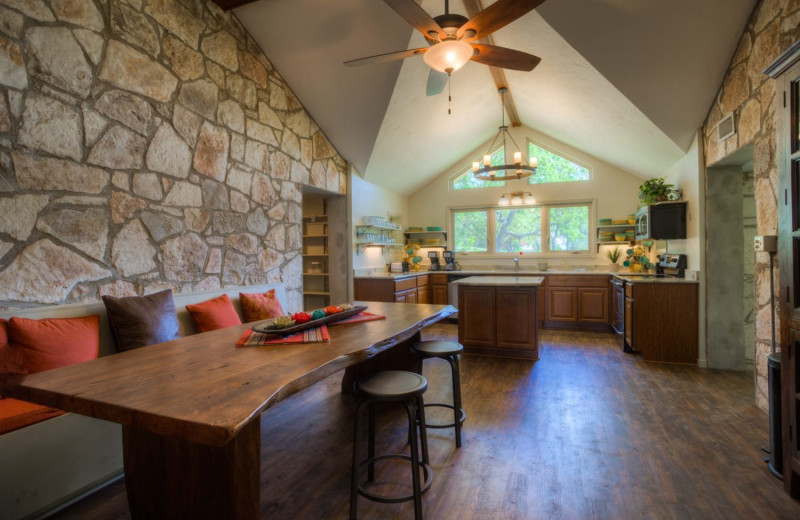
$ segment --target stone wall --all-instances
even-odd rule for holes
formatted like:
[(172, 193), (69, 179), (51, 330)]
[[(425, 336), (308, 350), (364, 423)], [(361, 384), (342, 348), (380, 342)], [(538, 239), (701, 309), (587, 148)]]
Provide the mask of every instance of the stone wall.
[(177, 292), (193, 292), (227, 286), (281, 281), (286, 284), (291, 308), (302, 308), (301, 205), (303, 184), (342, 194), (346, 189), (345, 163), (235, 17), (204, 0), (3, 0), (0, 4), (0, 308), (96, 300), (103, 294), (124, 295), (144, 294), (170, 287)]
[[(706, 165), (710, 166), (743, 147), (753, 143), (754, 150), (754, 177), (758, 234), (777, 234), (777, 176), (775, 118), (775, 82), (761, 72), (794, 42), (800, 39), (800, 0), (762, 0), (755, 9), (741, 39), (726, 76), (704, 124), (705, 158)], [(758, 254), (754, 271), (755, 285), (755, 345), (756, 403), (765, 411), (768, 407), (767, 370), (765, 354), (770, 352), (769, 256), (765, 254)], [(719, 144), (716, 138), (716, 126), (720, 118), (734, 112), (737, 127), (735, 135)]]

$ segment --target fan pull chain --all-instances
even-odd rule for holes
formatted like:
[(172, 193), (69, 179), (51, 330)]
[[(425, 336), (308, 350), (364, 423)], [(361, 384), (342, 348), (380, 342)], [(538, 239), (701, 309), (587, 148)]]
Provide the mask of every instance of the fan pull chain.
[(452, 99), (451, 94), (451, 86), (450, 88), (451, 82), (451, 74), (448, 73), (448, 115), (451, 115), (451, 103)]

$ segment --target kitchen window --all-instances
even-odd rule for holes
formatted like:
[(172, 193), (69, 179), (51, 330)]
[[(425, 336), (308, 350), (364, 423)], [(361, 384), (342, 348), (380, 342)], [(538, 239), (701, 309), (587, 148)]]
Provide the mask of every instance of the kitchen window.
[(580, 202), (510, 208), (489, 207), (451, 210), (453, 235), (453, 248), (455, 252), (496, 255), (512, 255), (520, 252), (539, 255), (590, 252), (591, 238), (589, 227), (592, 211), (592, 202)]
[(536, 157), (538, 161), (538, 165), (536, 173), (529, 178), (529, 184), (539, 184), (584, 181), (589, 181), (591, 177), (591, 171), (589, 167), (579, 164), (573, 160), (545, 148), (528, 140), (528, 153), (529, 157)]
[[(469, 168), (465, 171), (457, 176), (451, 181), (453, 190), (457, 190), (503, 186), (505, 185), (504, 181), (486, 181), (475, 178), (470, 164)], [(501, 146), (493, 151), (490, 156), (490, 164), (495, 165), (503, 165), (505, 160), (503, 147)], [(478, 159), (482, 165), (483, 158)]]

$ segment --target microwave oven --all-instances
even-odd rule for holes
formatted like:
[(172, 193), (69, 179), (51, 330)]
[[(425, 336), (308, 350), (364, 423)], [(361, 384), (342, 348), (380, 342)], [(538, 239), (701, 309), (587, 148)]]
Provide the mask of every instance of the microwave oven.
[(676, 202), (668, 202), (650, 205), (641, 208), (636, 212), (635, 229), (635, 236), (636, 240), (649, 239), (686, 239), (686, 217), (687, 205), (685, 200)]

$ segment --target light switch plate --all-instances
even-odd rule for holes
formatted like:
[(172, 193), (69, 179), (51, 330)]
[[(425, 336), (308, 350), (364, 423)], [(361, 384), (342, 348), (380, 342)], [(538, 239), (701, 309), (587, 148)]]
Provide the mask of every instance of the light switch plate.
[(777, 252), (777, 236), (773, 235), (760, 235), (754, 237), (754, 250), (757, 252)]

